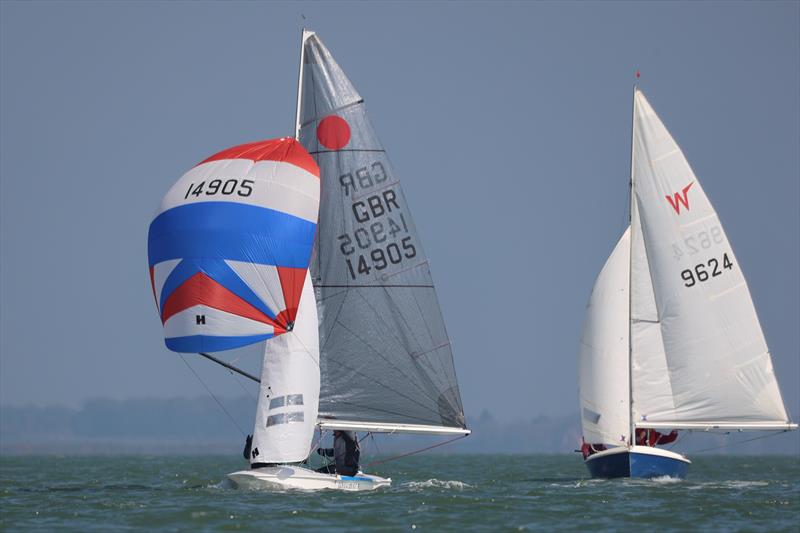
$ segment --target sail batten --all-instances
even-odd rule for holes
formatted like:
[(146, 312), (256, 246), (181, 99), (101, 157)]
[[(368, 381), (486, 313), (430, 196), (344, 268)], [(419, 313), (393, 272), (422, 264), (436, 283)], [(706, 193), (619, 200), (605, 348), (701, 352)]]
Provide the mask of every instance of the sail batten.
[(425, 254), (400, 184), (367, 115), (364, 101), (317, 35), (310, 35), (304, 41), (299, 140), (320, 165), (322, 186), (319, 232), (311, 264), (320, 322), (322, 385), (320, 397), (320, 419), (346, 420), (362, 424), (415, 425), (464, 429), (464, 416), (450, 346)]

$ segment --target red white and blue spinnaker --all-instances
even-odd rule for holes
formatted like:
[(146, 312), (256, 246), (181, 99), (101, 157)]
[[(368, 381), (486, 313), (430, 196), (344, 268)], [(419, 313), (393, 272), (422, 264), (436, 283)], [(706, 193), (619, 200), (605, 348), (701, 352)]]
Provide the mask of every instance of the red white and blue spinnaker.
[(150, 226), (148, 240), (150, 278), (159, 314), (164, 327), (166, 347), (177, 352), (224, 351), (266, 340), (292, 329), (308, 268), (317, 226), (320, 192), (319, 168), (307, 151), (294, 138), (280, 138), (236, 146), (211, 156), (184, 174), (166, 194)]

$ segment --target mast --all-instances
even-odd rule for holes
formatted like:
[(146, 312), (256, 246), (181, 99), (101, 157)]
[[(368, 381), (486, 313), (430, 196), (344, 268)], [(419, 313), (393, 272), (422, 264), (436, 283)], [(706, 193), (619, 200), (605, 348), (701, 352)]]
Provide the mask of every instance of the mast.
[(301, 31), (301, 49), (299, 65), (297, 92), (295, 128), (295, 139), (299, 141), (299, 136), (301, 125), (301, 114), (302, 92), (303, 79), (304, 47), (305, 42), (308, 37), (314, 33), (303, 28)]
[(632, 219), (632, 215), (635, 201), (634, 186), (634, 164), (635, 120), (635, 102), (636, 92), (638, 88), (634, 82), (632, 100), (631, 138), (630, 157), (629, 198), (629, 220), (630, 234), (629, 257), (628, 280), (628, 352), (628, 363), (629, 377), (628, 381), (629, 389), (629, 424), (630, 428), (629, 441), (629, 447), (635, 445), (635, 423), (633, 413), (633, 376), (632, 353), (632, 278), (634, 235), (634, 227)]

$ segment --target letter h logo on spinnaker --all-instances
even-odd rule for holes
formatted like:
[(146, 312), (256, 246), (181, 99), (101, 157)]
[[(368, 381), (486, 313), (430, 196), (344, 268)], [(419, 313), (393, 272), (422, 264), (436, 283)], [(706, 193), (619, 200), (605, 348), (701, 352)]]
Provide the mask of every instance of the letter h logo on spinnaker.
[(205, 315), (196, 315), (196, 325), (205, 325), (206, 323), (206, 319)]
[(690, 182), (687, 186), (684, 187), (680, 193), (676, 192), (671, 196), (667, 194), (665, 197), (669, 203), (678, 215), (680, 215), (680, 205), (682, 204), (688, 212), (689, 209), (688, 192), (694, 182)]

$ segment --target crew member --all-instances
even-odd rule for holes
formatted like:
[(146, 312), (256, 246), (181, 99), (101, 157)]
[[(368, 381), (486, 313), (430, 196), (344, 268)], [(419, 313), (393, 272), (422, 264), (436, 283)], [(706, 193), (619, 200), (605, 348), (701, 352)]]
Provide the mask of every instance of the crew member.
[(335, 430), (333, 433), (333, 448), (318, 448), (317, 453), (324, 457), (333, 457), (334, 461), (333, 464), (329, 464), (317, 470), (318, 472), (343, 475), (346, 476), (354, 476), (359, 470), (360, 449), (357, 437), (355, 432)]
[(636, 431), (636, 445), (653, 447), (674, 442), (678, 436), (677, 430), (673, 430), (669, 434), (665, 435), (654, 429), (648, 429), (638, 428)]

